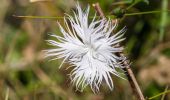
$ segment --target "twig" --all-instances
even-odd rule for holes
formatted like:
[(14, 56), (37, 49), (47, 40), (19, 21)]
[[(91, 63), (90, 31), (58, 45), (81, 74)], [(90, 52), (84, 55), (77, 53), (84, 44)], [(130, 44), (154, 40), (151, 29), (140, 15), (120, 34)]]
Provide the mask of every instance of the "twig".
[(94, 3), (96, 4), (92, 4), (92, 5), (95, 9), (100, 17), (105, 18), (104, 14), (99, 4), (100, 3)]
[[(138, 100), (145, 100), (145, 99), (142, 92), (141, 91), (141, 90), (134, 75), (132, 70), (131, 69), (128, 65), (128, 61), (124, 61), (124, 65), (127, 66), (122, 70), (125, 70), (126, 74), (127, 77), (132, 89)], [(103, 18), (105, 18), (104, 14), (101, 8), (100, 7), (99, 3), (95, 3), (94, 5), (93, 3), (93, 6), (96, 10), (99, 15)], [(119, 53), (119, 56), (125, 56), (123, 54)], [(114, 20), (111, 22), (115, 22), (115, 20)]]
[[(166, 95), (166, 93), (162, 95), (161, 100), (164, 100)], [(164, 92), (168, 91), (169, 86), (167, 85), (165, 88)]]

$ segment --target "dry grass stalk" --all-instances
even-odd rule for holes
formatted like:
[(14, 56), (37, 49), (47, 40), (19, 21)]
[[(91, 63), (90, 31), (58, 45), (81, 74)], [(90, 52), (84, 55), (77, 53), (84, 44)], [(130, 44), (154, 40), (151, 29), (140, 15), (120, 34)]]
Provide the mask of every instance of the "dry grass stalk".
[[(145, 99), (141, 90), (134, 75), (132, 70), (131, 69), (128, 64), (128, 61), (124, 61), (124, 65), (126, 66), (124, 69), (126, 73), (126, 75), (130, 84), (132, 89), (134, 93), (137, 97), (138, 100), (145, 100)], [(93, 6), (96, 10), (99, 15), (103, 18), (105, 18), (104, 14), (99, 4), (100, 3), (97, 3), (93, 4)], [(119, 53), (120, 56), (125, 56), (123, 54)], [(113, 22), (115, 22), (114, 19)]]

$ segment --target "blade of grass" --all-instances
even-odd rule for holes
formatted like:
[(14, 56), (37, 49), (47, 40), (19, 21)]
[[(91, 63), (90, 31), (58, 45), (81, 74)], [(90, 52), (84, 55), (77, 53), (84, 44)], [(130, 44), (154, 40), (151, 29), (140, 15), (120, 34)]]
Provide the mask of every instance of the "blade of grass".
[(165, 94), (170, 93), (170, 90), (168, 90), (163, 92), (162, 92), (156, 95), (149, 98), (149, 100), (155, 99), (156, 98), (160, 96)]
[[(163, 94), (161, 98), (161, 100), (164, 100), (166, 94)], [(165, 91), (167, 91), (169, 87), (168, 84), (165, 88)]]
[(5, 96), (5, 100), (8, 100), (9, 96), (9, 88), (7, 88), (6, 95)]
[(163, 11), (168, 9), (168, 0), (162, 0), (162, 9), (160, 23), (160, 30), (159, 41), (161, 42), (163, 39), (165, 33), (165, 29), (166, 23), (168, 19), (167, 20), (168, 13)]

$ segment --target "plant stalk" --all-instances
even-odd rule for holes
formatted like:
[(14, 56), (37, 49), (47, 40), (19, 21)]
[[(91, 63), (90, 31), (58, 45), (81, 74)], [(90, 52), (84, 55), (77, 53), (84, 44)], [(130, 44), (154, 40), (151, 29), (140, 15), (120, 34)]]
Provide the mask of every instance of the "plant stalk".
[[(145, 100), (144, 96), (141, 90), (135, 77), (133, 73), (133, 72), (129, 66), (128, 61), (124, 61), (124, 65), (127, 66), (123, 69), (126, 73), (126, 75), (130, 84), (134, 94), (135, 94), (138, 100)], [(97, 3), (93, 4), (93, 6), (94, 7), (96, 11), (99, 15), (101, 18), (106, 18), (104, 15), (104, 14), (99, 4), (100, 3)], [(117, 54), (120, 56), (125, 56), (121, 53)], [(116, 20), (111, 21), (114, 23), (115, 21)]]

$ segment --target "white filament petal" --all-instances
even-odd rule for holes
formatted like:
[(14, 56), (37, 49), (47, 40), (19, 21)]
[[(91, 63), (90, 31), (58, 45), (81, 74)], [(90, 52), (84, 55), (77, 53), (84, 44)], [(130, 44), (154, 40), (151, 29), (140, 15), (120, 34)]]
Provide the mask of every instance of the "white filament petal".
[[(73, 68), (73, 69), (70, 74), (71, 79), (73, 84), (75, 84), (77, 89), (83, 91), (84, 88), (89, 85), (94, 92), (98, 92), (100, 90), (100, 86), (103, 81), (107, 84), (110, 89), (111, 90), (112, 90), (114, 86), (112, 81), (111, 74), (114, 74), (116, 76), (121, 77), (119, 73), (116, 69), (117, 68), (122, 68), (123, 66), (121, 61), (125, 59), (124, 57), (120, 57), (116, 54), (123, 51), (123, 47), (117, 47), (116, 45), (125, 39), (126, 38), (122, 38), (124, 34), (125, 30), (125, 27), (114, 35), (111, 35), (113, 30), (114, 30), (117, 25), (117, 22), (113, 25), (111, 20), (102, 19), (96, 20), (96, 14), (90, 23), (89, 24), (89, 19), (88, 19), (90, 7), (88, 6), (86, 10), (84, 12), (80, 7), (80, 5), (77, 5), (77, 12), (72, 12), (74, 13), (74, 17), (71, 16), (67, 14), (64, 20), (65, 24), (65, 29), (58, 23), (60, 31), (63, 35), (63, 37), (56, 35), (52, 35), (50, 36), (55, 37), (58, 41), (52, 40), (47, 40), (47, 42), (51, 45), (55, 47), (56, 48), (45, 50), (46, 56), (47, 57), (53, 57), (51, 58), (56, 59), (62, 58), (64, 59), (60, 66), (61, 67), (64, 62), (68, 61)], [(68, 20), (69, 22), (66, 21)]]

